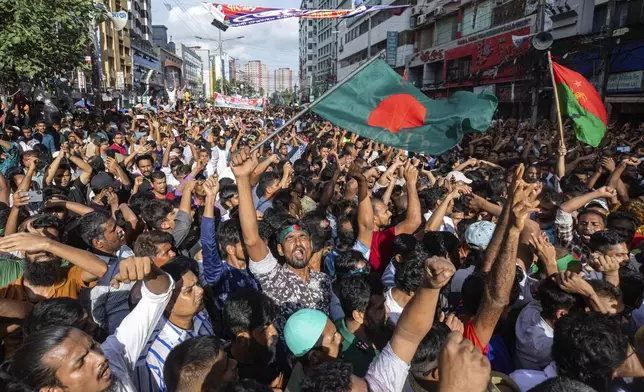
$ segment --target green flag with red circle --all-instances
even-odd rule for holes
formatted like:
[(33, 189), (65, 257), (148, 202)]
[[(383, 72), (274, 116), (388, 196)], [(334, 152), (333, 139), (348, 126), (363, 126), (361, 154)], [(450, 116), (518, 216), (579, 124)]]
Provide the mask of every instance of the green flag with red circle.
[(404, 150), (435, 155), (444, 153), (457, 145), (465, 133), (484, 132), (488, 129), (499, 101), (493, 94), (458, 91), (445, 100), (434, 100), (427, 97), (418, 89), (399, 75), (382, 60), (377, 60), (367, 66), (335, 91), (315, 105), (312, 110), (335, 125), (369, 139)]

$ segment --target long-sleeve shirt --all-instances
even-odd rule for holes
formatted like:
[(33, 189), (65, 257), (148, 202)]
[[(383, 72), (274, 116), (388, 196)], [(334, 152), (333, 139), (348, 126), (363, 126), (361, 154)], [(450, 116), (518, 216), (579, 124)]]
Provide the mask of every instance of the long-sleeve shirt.
[(259, 289), (259, 284), (248, 270), (242, 270), (231, 266), (223, 260), (222, 260), (217, 247), (214, 219), (207, 217), (202, 217), (201, 228), (201, 237), (204, 277), (206, 283), (212, 286), (216, 296), (216, 306), (218, 310), (221, 310), (228, 296), (241, 288), (248, 287)]
[(174, 287), (172, 282), (165, 293), (157, 295), (150, 292), (143, 283), (141, 293), (143, 298), (124, 320), (114, 334), (108, 337), (102, 347), (105, 355), (109, 362), (109, 367), (113, 374), (120, 379), (122, 384), (117, 388), (117, 392), (137, 392), (132, 375), (137, 361), (144, 349), (171, 298)]
[(193, 328), (189, 330), (182, 329), (174, 325), (163, 315), (151, 335), (144, 349), (138, 359), (133, 378), (139, 392), (154, 392), (165, 391), (166, 387), (163, 372), (166, 359), (171, 350), (182, 342), (186, 340), (200, 336), (210, 336), (214, 335), (212, 328), (211, 322), (204, 310), (193, 317)]

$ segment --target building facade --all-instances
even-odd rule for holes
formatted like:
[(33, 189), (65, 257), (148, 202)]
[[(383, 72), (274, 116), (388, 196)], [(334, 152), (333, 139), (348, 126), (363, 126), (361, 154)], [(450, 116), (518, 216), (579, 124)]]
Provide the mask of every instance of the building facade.
[[(318, 37), (317, 30), (317, 19), (311, 19), (299, 18), (299, 100), (302, 102), (308, 102), (312, 93), (313, 80), (317, 71), (317, 41)], [(313, 9), (317, 8), (317, 0), (302, 0), (301, 9)]]
[(128, 8), (130, 9), (128, 26), (129, 26), (132, 38), (138, 38), (147, 41), (151, 41), (151, 27), (152, 23), (151, 4), (151, 0), (128, 0)]
[[(338, 36), (337, 57), (337, 80), (341, 81), (368, 59), (368, 47), (371, 46), (371, 56), (375, 55), (382, 50), (388, 47), (387, 42), (393, 38), (393, 43), (388, 62), (400, 72), (405, 67), (405, 57), (413, 54), (414, 46), (414, 34), (411, 24), (411, 17), (412, 7), (405, 9), (399, 16), (387, 10), (370, 13), (361, 17), (342, 20), (337, 25)], [(412, 4), (412, 0), (372, 0), (365, 2), (369, 5), (405, 5)], [(340, 8), (350, 7), (352, 1), (346, 0), (340, 4)], [(418, 0), (419, 4), (423, 0)]]
[(203, 95), (205, 99), (212, 99), (214, 92), (215, 81), (214, 76), (215, 76), (213, 64), (213, 58), (209, 49), (200, 48), (194, 50), (197, 55), (201, 59), (202, 69)]
[(180, 89), (183, 85), (183, 60), (173, 52), (163, 47), (157, 47), (156, 49), (158, 52), (161, 65), (161, 71), (164, 83), (168, 88), (172, 88), (176, 86)]
[(274, 91), (278, 92), (282, 92), (288, 90), (293, 90), (293, 71), (289, 68), (280, 68), (274, 71)]
[[(102, 100), (107, 103), (115, 105), (126, 105), (130, 103), (133, 84), (132, 59), (130, 30), (127, 25), (120, 31), (116, 31), (113, 24), (108, 20), (99, 24), (97, 30), (97, 38), (100, 48), (100, 74), (101, 84), (100, 88)], [(127, 2), (118, 0), (103, 0), (102, 3), (111, 11), (129, 11)]]
[(184, 84), (192, 96), (196, 98), (203, 95), (203, 81), (202, 76), (203, 70), (202, 59), (194, 50), (182, 44), (177, 47), (177, 55), (183, 60), (183, 68)]
[(270, 90), (268, 70), (265, 64), (258, 60), (254, 60), (248, 62), (245, 66), (245, 82), (252, 86), (261, 96), (260, 88), (263, 90), (263, 95), (266, 96)]

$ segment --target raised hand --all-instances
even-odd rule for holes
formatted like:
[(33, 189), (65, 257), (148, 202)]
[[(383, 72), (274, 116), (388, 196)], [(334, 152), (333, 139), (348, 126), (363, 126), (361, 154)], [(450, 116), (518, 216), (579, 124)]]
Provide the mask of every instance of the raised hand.
[(23, 232), (9, 235), (0, 239), (0, 249), (6, 252), (24, 251), (25, 252), (35, 252), (48, 251), (51, 245), (52, 240), (39, 234), (36, 234)]
[(452, 331), (457, 331), (463, 334), (464, 330), (464, 325), (456, 315), (452, 312), (446, 315), (441, 310), (439, 317), (439, 321), (444, 323)]
[(433, 256), (433, 257), (426, 259), (424, 263), (425, 287), (433, 289), (440, 289), (447, 284), (455, 272), (455, 268), (451, 261), (444, 257)]
[(353, 163), (350, 167), (348, 172), (349, 176), (353, 178), (357, 181), (361, 180), (366, 180), (366, 178), (362, 172), (362, 171), (359, 165), (355, 163)]
[(15, 194), (14, 192), (13, 205), (14, 208), (18, 208), (29, 204), (31, 197), (25, 192), (16, 192)]
[(416, 185), (418, 178), (418, 170), (415, 166), (410, 163), (407, 163), (404, 168), (404, 173), (403, 173), (405, 180), (408, 185)]
[(591, 267), (597, 271), (605, 273), (609, 273), (618, 271), (620, 267), (620, 263), (618, 259), (612, 256), (604, 255), (600, 253), (596, 252), (592, 254), (591, 259), (589, 263)]
[(572, 294), (577, 294), (581, 295), (585, 297), (590, 297), (594, 292), (593, 288), (590, 285), (583, 277), (581, 274), (577, 274), (573, 272), (569, 271), (565, 271), (558, 274), (555, 278), (556, 282), (561, 289), (566, 292)]
[(258, 165), (257, 154), (251, 154), (245, 151), (241, 151), (232, 155), (231, 163), (232, 161), (232, 169), (233, 173), (237, 179), (242, 178), (249, 178), (257, 166)]
[(202, 186), (205, 192), (207, 197), (216, 197), (219, 190), (219, 186), (218, 175), (214, 174), (208, 178), (203, 184)]
[(114, 276), (110, 282), (110, 286), (117, 289), (121, 283), (129, 283), (135, 281), (143, 280), (146, 276), (150, 274), (152, 267), (152, 260), (148, 257), (132, 257), (122, 260), (119, 264), (119, 273), (115, 276)]
[(541, 260), (546, 263), (552, 262), (556, 263), (556, 251), (555, 246), (551, 244), (547, 235), (543, 231), (540, 234), (536, 236), (532, 233), (530, 238), (529, 243), (533, 251), (538, 257)]
[(617, 196), (617, 193), (615, 189), (611, 187), (607, 186), (604, 186), (600, 188), (596, 191), (600, 194), (600, 197), (609, 198), (609, 199)]

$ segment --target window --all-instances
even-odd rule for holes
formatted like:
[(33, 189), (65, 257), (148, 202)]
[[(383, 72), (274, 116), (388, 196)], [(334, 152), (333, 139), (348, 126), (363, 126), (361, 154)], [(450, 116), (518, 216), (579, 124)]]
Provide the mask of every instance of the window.
[(449, 42), (456, 39), (457, 27), (457, 14), (453, 14), (442, 19), (437, 22), (436, 26), (437, 32), (436, 41), (436, 45), (441, 45)]
[(418, 36), (419, 40), (418, 48), (419, 50), (423, 50), (431, 48), (433, 45), (434, 26), (430, 26), (430, 27), (424, 29), (420, 31)]
[(313, 44), (311, 43), (308, 44), (308, 49), (313, 49)]
[(310, 61), (313, 60), (313, 55), (308, 55), (308, 58), (306, 58)]

